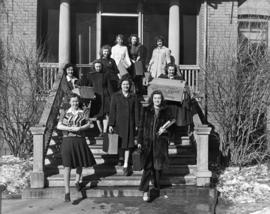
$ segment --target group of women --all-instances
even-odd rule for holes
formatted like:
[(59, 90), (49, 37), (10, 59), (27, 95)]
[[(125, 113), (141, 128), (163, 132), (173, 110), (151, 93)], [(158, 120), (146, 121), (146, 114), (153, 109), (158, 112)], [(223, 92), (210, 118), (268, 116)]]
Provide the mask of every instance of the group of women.
[[(139, 189), (143, 192), (143, 201), (149, 201), (149, 183), (152, 178), (154, 181), (154, 187), (159, 191), (160, 185), (159, 181), (162, 169), (168, 165), (168, 139), (171, 128), (167, 129), (162, 126), (167, 122), (177, 118), (176, 107), (177, 104), (172, 102), (165, 106), (165, 101), (161, 91), (154, 91), (150, 97), (148, 107), (139, 108), (137, 95), (141, 95), (141, 87), (142, 77), (137, 77), (134, 65), (136, 61), (144, 62), (143, 48), (139, 43), (137, 35), (131, 35), (129, 48), (123, 45), (123, 35), (116, 36), (116, 45), (111, 48), (108, 44), (102, 47), (100, 53), (100, 58), (93, 62), (93, 71), (88, 73), (85, 78), (78, 78), (75, 73), (75, 67), (68, 63), (64, 68), (67, 82), (65, 89), (69, 98), (69, 102), (65, 102), (67, 110), (62, 112), (57, 127), (58, 129), (63, 131), (63, 141), (61, 150), (62, 154), (62, 160), (65, 171), (65, 201), (70, 201), (70, 172), (72, 168), (76, 168), (76, 178), (75, 183), (77, 190), (82, 190), (82, 167), (89, 167), (96, 164), (94, 157), (86, 143), (85, 138), (85, 134), (92, 124), (88, 117), (97, 117), (96, 123), (101, 136), (108, 132), (111, 133), (116, 132), (119, 136), (119, 165), (123, 165), (123, 171), (124, 175), (128, 176), (132, 174), (130, 156), (135, 147), (135, 136), (138, 135), (137, 142), (137, 147), (142, 150), (142, 165), (144, 169)], [(148, 68), (152, 78), (182, 79), (182, 77), (177, 75), (177, 67), (171, 63), (170, 50), (163, 45), (165, 40), (160, 35), (156, 40), (157, 47), (154, 50)], [(95, 93), (95, 98), (92, 103), (91, 115), (80, 109), (80, 97), (72, 92), (73, 89), (82, 85), (92, 86)], [(118, 69), (119, 62), (127, 69), (128, 73), (121, 76)], [(188, 99), (187, 92), (184, 99)], [(190, 118), (182, 118), (187, 121)]]

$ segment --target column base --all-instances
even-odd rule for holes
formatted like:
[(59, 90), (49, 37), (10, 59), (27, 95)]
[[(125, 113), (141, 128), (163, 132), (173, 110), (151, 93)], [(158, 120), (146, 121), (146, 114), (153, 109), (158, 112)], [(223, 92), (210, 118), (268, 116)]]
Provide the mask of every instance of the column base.
[(213, 174), (209, 171), (200, 171), (202, 172), (197, 172), (197, 186), (209, 186), (210, 184), (210, 179), (212, 175)]
[(32, 172), (30, 175), (30, 182), (31, 188), (43, 188), (45, 187), (44, 176), (44, 172)]

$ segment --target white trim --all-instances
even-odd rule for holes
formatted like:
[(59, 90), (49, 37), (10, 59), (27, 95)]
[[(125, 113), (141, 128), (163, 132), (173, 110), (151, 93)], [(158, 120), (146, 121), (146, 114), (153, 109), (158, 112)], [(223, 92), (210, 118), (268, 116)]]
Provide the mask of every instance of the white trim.
[(97, 9), (96, 24), (96, 58), (99, 58), (99, 53), (101, 46), (101, 23), (102, 25), (101, 20), (102, 22), (101, 16), (102, 10), (101, 5), (101, 1), (99, 1), (99, 4)]
[(138, 19), (139, 15), (138, 13), (101, 13), (101, 16), (106, 16), (121, 17), (137, 17)]

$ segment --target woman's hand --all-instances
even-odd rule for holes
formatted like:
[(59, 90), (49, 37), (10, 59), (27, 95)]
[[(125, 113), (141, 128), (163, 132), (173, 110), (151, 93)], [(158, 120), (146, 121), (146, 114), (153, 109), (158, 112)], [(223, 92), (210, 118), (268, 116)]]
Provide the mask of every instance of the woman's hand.
[(158, 132), (158, 135), (160, 135), (168, 131), (164, 128), (162, 127), (161, 126)]
[(113, 127), (111, 126), (109, 126), (109, 133), (112, 134), (113, 132)]
[(141, 149), (142, 148), (141, 144), (137, 144), (138, 149)]
[(71, 128), (71, 132), (76, 132), (80, 131), (80, 127), (71, 127), (70, 130)]

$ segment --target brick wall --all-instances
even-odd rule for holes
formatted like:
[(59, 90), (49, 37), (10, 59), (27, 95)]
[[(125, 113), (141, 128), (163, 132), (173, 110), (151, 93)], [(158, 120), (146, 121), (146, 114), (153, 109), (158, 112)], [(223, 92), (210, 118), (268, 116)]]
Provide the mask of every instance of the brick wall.
[(32, 46), (36, 46), (37, 28), (37, 0), (0, 0), (0, 35), (1, 39), (5, 42), (16, 42), (19, 40), (24, 40), (26, 44)]

